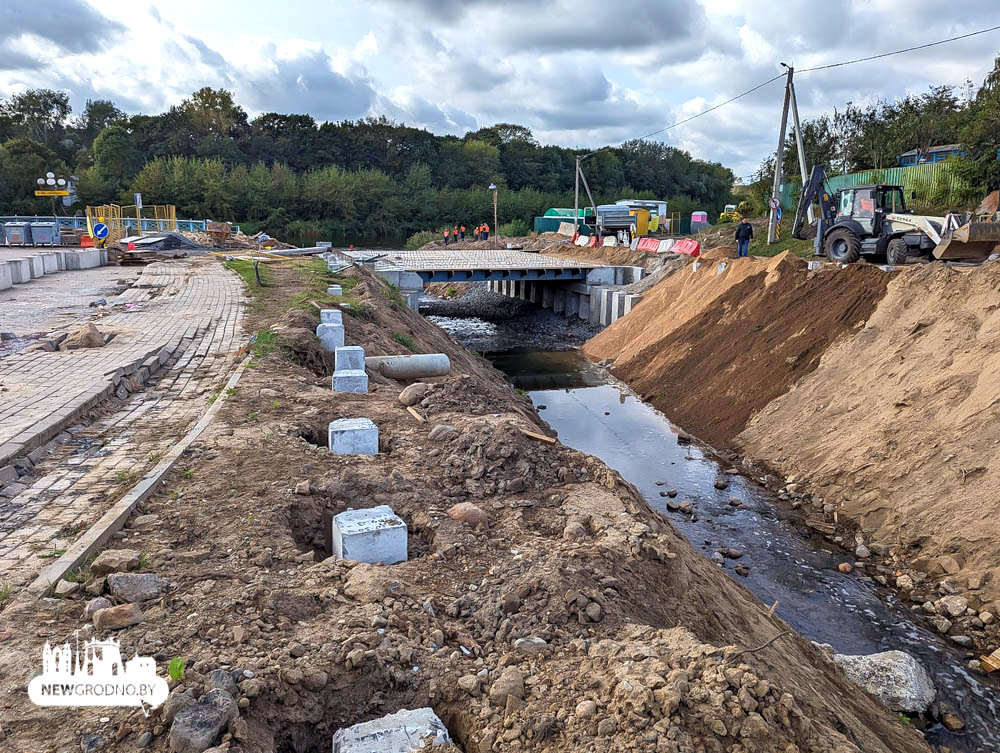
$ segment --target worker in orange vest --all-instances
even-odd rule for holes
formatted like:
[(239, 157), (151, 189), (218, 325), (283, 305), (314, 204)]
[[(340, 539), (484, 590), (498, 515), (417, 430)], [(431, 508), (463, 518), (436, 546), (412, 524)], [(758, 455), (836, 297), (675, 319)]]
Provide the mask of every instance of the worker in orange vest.
[(460, 237), (463, 242), (465, 238), (466, 229), (464, 225), (464, 224), (460, 226)]
[(457, 224), (453, 227), (452, 233), (453, 243), (457, 243), (459, 239), (459, 232)]
[(490, 229), (488, 223), (484, 223), (483, 228), (483, 240), (488, 240), (489, 236)]
[(481, 225), (476, 226), (476, 227), (474, 231), (474, 236), (473, 236), (475, 240), (480, 240), (481, 232)]
[(447, 246), (449, 242), (449, 231), (446, 227), (443, 232), (444, 240), (444, 245)]

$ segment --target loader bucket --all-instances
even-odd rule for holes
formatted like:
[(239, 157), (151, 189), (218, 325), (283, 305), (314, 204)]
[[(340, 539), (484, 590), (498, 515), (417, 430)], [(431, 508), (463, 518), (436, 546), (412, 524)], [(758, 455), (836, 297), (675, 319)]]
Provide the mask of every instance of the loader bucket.
[(984, 260), (993, 253), (1000, 241), (1000, 222), (969, 222), (953, 231), (936, 246), (933, 252), (934, 257), (938, 259), (961, 259)]

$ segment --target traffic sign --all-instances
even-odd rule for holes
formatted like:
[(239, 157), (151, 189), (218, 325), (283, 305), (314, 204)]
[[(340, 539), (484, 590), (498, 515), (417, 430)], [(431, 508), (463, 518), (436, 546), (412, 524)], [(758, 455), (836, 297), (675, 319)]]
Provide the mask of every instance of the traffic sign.
[(778, 197), (773, 197), (768, 202), (769, 206), (772, 210), (779, 209), (780, 205), (780, 201)]
[(776, 218), (780, 223), (782, 216), (782, 211), (780, 207), (776, 207), (775, 209), (776, 213)]
[(94, 236), (99, 239), (102, 239), (107, 237), (109, 233), (109, 229), (107, 225), (103, 223), (96, 223), (93, 227)]
[(46, 196), (54, 197), (57, 196), (69, 196), (69, 190), (35, 190), (34, 195), (39, 197)]
[(134, 198), (135, 206), (139, 209), (143, 209), (142, 198), (142, 194), (139, 192), (134, 193)]

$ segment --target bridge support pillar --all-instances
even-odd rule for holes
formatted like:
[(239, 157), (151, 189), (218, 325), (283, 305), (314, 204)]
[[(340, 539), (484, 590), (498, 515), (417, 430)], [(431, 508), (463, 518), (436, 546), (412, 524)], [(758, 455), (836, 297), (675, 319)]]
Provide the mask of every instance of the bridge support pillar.
[(567, 291), (561, 288), (556, 288), (553, 292), (553, 296), (552, 309), (554, 313), (564, 313), (566, 308)]
[(553, 299), (554, 299), (552, 286), (548, 284), (544, 285), (540, 284), (541, 290), (541, 304), (543, 308), (553, 308)]
[(566, 292), (566, 299), (564, 313), (566, 317), (570, 317), (577, 316), (579, 308), (580, 294), (568, 289)]

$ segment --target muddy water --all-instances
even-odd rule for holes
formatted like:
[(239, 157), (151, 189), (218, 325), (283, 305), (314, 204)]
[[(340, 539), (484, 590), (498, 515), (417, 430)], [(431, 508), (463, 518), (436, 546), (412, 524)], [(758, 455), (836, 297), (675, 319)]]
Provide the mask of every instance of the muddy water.
[[(896, 649), (917, 657), (930, 673), (938, 690), (938, 700), (950, 703), (965, 719), (966, 729), (957, 735), (934, 723), (925, 730), (928, 741), (958, 751), (1000, 751), (1000, 708), (993, 685), (966, 670), (970, 655), (940, 637), (890, 591), (860, 576), (840, 574), (836, 565), (852, 558), (832, 548), (824, 539), (782, 518), (781, 506), (768, 491), (744, 476), (726, 473), (727, 468), (695, 444), (682, 444), (668, 420), (574, 350), (559, 349), (552, 336), (538, 336), (550, 350), (525, 348), (527, 323), (486, 322), (434, 317), (453, 336), (487, 355), (517, 387), (526, 390), (537, 409), (565, 444), (595, 456), (622, 474), (708, 558), (719, 549), (743, 551), (740, 559), (724, 558), (722, 568), (765, 603), (779, 602), (778, 614), (809, 640), (832, 645), (837, 653), (864, 654)], [(690, 500), (695, 506), (691, 516), (669, 510), (662, 492), (676, 488), (678, 500)], [(736, 574), (736, 565), (750, 567), (747, 577)], [(725, 490), (714, 488), (717, 480), (729, 482)]]

